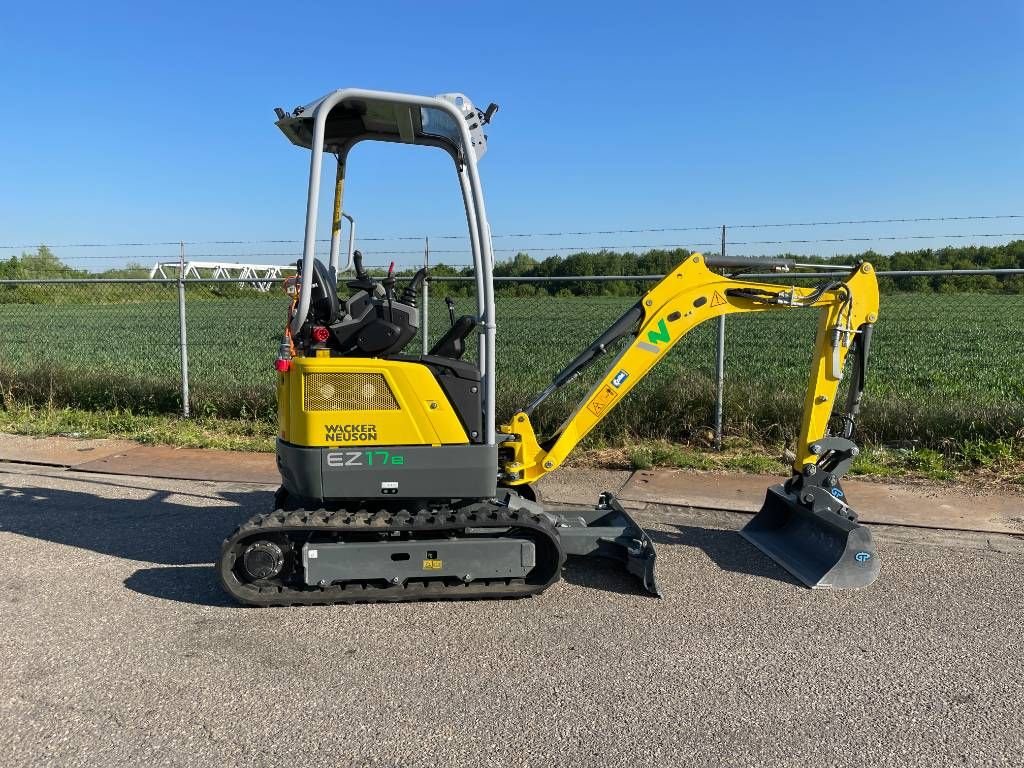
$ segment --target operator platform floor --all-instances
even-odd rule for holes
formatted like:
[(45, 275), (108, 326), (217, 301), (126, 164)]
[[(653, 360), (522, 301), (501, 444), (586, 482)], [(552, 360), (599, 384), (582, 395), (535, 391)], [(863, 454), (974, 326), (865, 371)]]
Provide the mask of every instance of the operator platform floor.
[(3, 463), (0, 467), (0, 613), (5, 659), (0, 668), (0, 752), (5, 766), (231, 765), (444, 766), (876, 766), (1021, 765), (1024, 742), (1024, 540), (1017, 536), (878, 526), (874, 530), (883, 562), (881, 579), (868, 590), (837, 593), (805, 590), (735, 533), (748, 516), (632, 502), (635, 513), (657, 542), (662, 601), (642, 594), (626, 575), (598, 564), (570, 562), (562, 582), (536, 598), (514, 601), (264, 609), (239, 608), (220, 591), (212, 566), (222, 540), (239, 521), (271, 504), (271, 486), (145, 478)]

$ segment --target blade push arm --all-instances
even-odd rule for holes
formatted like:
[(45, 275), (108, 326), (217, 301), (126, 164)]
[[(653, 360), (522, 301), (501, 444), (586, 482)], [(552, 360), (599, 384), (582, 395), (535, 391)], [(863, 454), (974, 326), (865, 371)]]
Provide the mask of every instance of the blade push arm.
[[(850, 432), (859, 403), (870, 330), (878, 315), (878, 290), (875, 272), (869, 263), (858, 264), (845, 279), (814, 287), (790, 287), (728, 278), (710, 271), (699, 253), (684, 260), (592, 345), (570, 364), (532, 405), (516, 414), (499, 430), (514, 437), (503, 445), (511, 450), (511, 458), (502, 465), (503, 481), (512, 485), (534, 482), (560, 465), (580, 441), (628, 394), (685, 334), (701, 323), (724, 314), (818, 308), (820, 314), (794, 469), (798, 471), (818, 460), (811, 446), (825, 436), (847, 355), (854, 347), (858, 352), (843, 431)], [(547, 395), (569, 381), (604, 351), (604, 346), (632, 332), (636, 335), (618, 355), (600, 381), (562, 425), (553, 440), (540, 445), (529, 418), (533, 410)]]

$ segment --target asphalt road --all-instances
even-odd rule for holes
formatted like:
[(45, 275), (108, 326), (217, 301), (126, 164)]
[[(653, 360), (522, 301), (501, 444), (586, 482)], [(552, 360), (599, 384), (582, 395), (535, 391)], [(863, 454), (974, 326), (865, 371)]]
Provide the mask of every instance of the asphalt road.
[(1024, 542), (1015, 538), (876, 528), (884, 565), (877, 585), (855, 593), (807, 592), (735, 534), (744, 516), (655, 509), (640, 515), (659, 545), (659, 577), (667, 596), (661, 601), (637, 593), (628, 577), (593, 565), (573, 563), (563, 582), (537, 598), (517, 601), (256, 610), (237, 608), (222, 595), (210, 566), (222, 538), (242, 519), (270, 504), (270, 491), (252, 486), (79, 475), (2, 464), (0, 471), (0, 625), (4, 634), (0, 680), (0, 752), (4, 766), (232, 765), (505, 766), (575, 765), (880, 766), (1021, 765), (1024, 761)]

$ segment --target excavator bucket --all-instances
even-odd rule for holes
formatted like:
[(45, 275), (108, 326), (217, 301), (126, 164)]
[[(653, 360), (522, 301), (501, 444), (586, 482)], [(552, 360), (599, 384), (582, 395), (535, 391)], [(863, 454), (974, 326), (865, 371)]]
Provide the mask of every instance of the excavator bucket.
[(873, 583), (879, 574), (880, 564), (869, 529), (856, 521), (851, 509), (842, 500), (842, 491), (838, 485), (829, 493), (813, 493), (800, 490), (797, 484), (788, 483), (769, 488), (762, 508), (740, 532), (743, 537), (808, 587), (830, 589), (852, 589), (865, 587)]

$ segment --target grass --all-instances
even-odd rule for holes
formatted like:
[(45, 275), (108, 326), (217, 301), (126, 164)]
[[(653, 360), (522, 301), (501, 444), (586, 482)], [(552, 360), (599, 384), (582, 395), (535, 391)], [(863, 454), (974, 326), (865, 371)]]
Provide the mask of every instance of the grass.
[[(60, 435), (82, 438), (121, 438), (151, 444), (265, 452), (274, 451), (275, 427), (266, 420), (201, 416), (186, 420), (172, 415), (135, 414), (124, 410), (91, 411), (66, 407), (21, 405), (7, 397), (0, 412), (0, 432), (37, 436)], [(849, 474), (876, 479), (910, 479), (1024, 485), (1024, 441), (1000, 440), (991, 442), (980, 441), (951, 445), (946, 453), (929, 449), (865, 447)], [(759, 474), (786, 474), (788, 470), (787, 448), (783, 443), (763, 444), (736, 437), (728, 438), (721, 452), (714, 451), (706, 444), (681, 444), (660, 440), (649, 440), (614, 446), (590, 440), (591, 447), (580, 450), (571, 458), (570, 467), (599, 466), (621, 469), (671, 468), (704, 471), (735, 471)]]
[(186, 419), (165, 415), (142, 415), (120, 410), (93, 411), (63, 407), (44, 407), (12, 404), (0, 411), (0, 432), (37, 436), (61, 435), (79, 438), (117, 438), (130, 439), (145, 444), (158, 444), (227, 450), (270, 452), (274, 451), (275, 426), (263, 420), (229, 419), (214, 417), (203, 417)]
[[(175, 423), (187, 440), (250, 440), (254, 435), (272, 435), (275, 412), (272, 369), (286, 306), (281, 294), (232, 293), (218, 298), (207, 287), (189, 294), (188, 311), (191, 406), (198, 419), (185, 425), (166, 416), (180, 411), (178, 324), (175, 287), (143, 284), (117, 303), (0, 304), (0, 384), (16, 406), (42, 408), (42, 413), (97, 414), (89, 428), (138, 433), (144, 439), (174, 441), (167, 431)], [(916, 472), (940, 474), (949, 462), (964, 467), (1004, 466), (1007, 447), (1019, 444), (1024, 417), (1024, 296), (991, 294), (897, 294), (884, 296), (858, 434), (865, 445), (888, 446), (901, 468), (917, 463)], [(727, 322), (725, 415), (728, 434), (758, 445), (782, 445), (796, 433), (815, 326), (815, 313), (798, 311), (731, 316)], [(553, 375), (636, 299), (623, 297), (502, 297), (498, 297), (498, 416), (508, 415), (543, 388)], [(661, 441), (701, 447), (712, 421), (714, 328), (706, 325), (694, 330), (602, 423), (589, 445), (656, 445)], [(605, 360), (549, 401), (535, 414), (541, 431), (555, 430), (610, 361)], [(431, 338), (437, 338), (447, 325), (443, 284), (436, 285), (430, 305)], [(670, 456), (663, 461), (703, 466), (707, 458)], [(877, 458), (879, 472), (889, 466), (890, 458)], [(755, 458), (734, 458), (756, 470)], [(460, 311), (470, 311), (469, 299), (460, 299)], [(652, 446), (650, 461), (660, 460)]]
[[(930, 449), (866, 447), (851, 466), (850, 475), (876, 479), (921, 479), (930, 481), (975, 482), (1024, 485), (1024, 444), (1019, 441), (996, 441), (987, 445), (983, 456), (962, 450), (944, 453)], [(789, 467), (785, 446), (757, 444), (738, 438), (726, 441), (721, 453), (697, 446), (676, 444), (665, 441), (646, 441), (617, 449), (593, 450), (584, 454), (578, 462), (630, 469), (672, 468), (708, 471), (737, 471), (758, 474), (788, 474)], [(999, 454), (999, 459), (992, 459), (991, 454)]]

